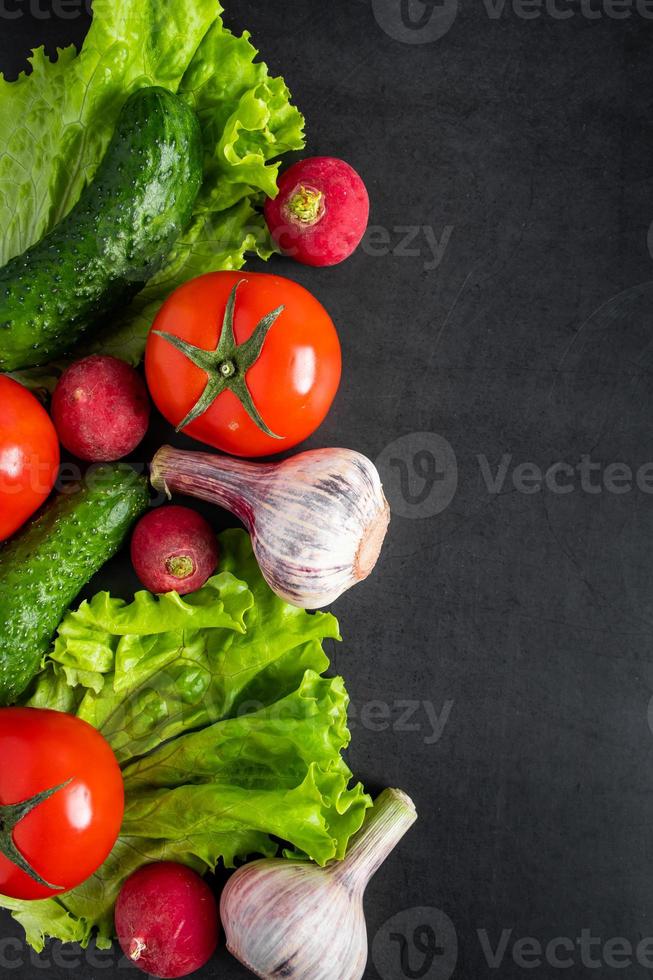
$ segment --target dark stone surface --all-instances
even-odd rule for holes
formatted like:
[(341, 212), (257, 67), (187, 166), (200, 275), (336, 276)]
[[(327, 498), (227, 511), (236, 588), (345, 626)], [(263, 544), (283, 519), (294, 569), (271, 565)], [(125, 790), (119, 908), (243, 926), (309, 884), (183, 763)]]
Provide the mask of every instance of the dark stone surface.
[[(653, 934), (653, 736), (651, 732), (653, 593), (651, 468), (625, 493), (615, 462), (636, 469), (653, 459), (652, 235), (653, 22), (640, 11), (617, 20), (625, 4), (558, 2), (568, 20), (536, 7), (462, 3), (454, 24), (444, 30), (457, 5), (448, 0), (421, 33), (400, 24), (398, 0), (274, 3), (230, 0), (227, 22), (249, 28), (272, 69), (283, 73), (308, 119), (309, 151), (343, 156), (363, 173), (372, 195), (375, 238), (346, 265), (320, 273), (277, 260), (276, 269), (305, 283), (322, 299), (339, 326), (345, 354), (344, 380), (335, 408), (313, 443), (350, 445), (381, 461), (395, 515), (377, 575), (336, 603), (346, 642), (333, 652), (335, 668), (345, 674), (356, 710), (350, 764), (372, 789), (398, 784), (415, 797), (422, 819), (370, 887), (367, 906), (370, 938), (376, 939), (366, 978), (478, 978), (651, 976), (653, 943), (629, 954), (627, 949)], [(23, 17), (1, 23), (0, 65), (11, 74), (20, 68), (31, 43), (82, 39), (86, 21)], [(121, 977), (127, 968), (86, 959), (68, 964), (52, 949), (42, 972), (22, 951), (3, 945), (2, 977)], [(519, 464), (580, 464), (585, 454), (591, 460), (566, 486), (532, 491), (532, 469), (514, 471)], [(128, 593), (134, 583), (125, 558), (96, 580)], [(223, 952), (200, 976), (236, 979), (247, 975)], [(504, 929), (505, 953), (493, 968), (483, 948), (498, 946)], [(524, 936), (543, 946), (558, 936), (562, 943), (538, 958)], [(430, 947), (429, 924), (438, 939), (435, 958), (418, 952), (414, 942)], [(490, 487), (503, 455), (510, 455), (504, 484)], [(437, 268), (428, 241), (449, 241)], [(452, 458), (433, 433), (448, 440), (457, 461), (457, 493)], [(3, 919), (2, 935), (17, 936), (20, 929)], [(400, 964), (402, 933), (410, 956)]]

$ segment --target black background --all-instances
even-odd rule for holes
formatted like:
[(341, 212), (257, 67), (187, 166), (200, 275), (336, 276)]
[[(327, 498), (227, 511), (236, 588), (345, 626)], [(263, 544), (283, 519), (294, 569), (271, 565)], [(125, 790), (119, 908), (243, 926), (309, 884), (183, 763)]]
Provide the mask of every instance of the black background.
[[(638, 467), (652, 460), (653, 331), (653, 22), (634, 10), (628, 18), (589, 17), (587, 4), (559, 2), (573, 16), (521, 16), (507, 3), (501, 16), (490, 16), (491, 4), (464, 2), (449, 30), (433, 41), (399, 24), (399, 0), (294, 0), (290, 3), (230, 0), (226, 20), (233, 29), (249, 28), (273, 72), (283, 73), (308, 121), (309, 152), (342, 156), (362, 172), (371, 193), (375, 237), (346, 264), (330, 270), (309, 270), (277, 258), (271, 267), (306, 284), (325, 303), (340, 328), (345, 374), (334, 409), (311, 445), (349, 445), (380, 461), (395, 514), (385, 552), (374, 576), (335, 604), (346, 643), (331, 649), (335, 669), (345, 674), (355, 707), (350, 765), (372, 790), (397, 784), (414, 796), (421, 819), (368, 889), (369, 939), (378, 938), (365, 977), (398, 980), (408, 976), (389, 933), (405, 933), (414, 975), (431, 980), (490, 977), (653, 977), (653, 970), (633, 954), (625, 967), (618, 936), (633, 945), (653, 934), (653, 737), (648, 706), (653, 692), (653, 497), (648, 486), (615, 493), (613, 462)], [(34, 43), (81, 42), (88, 20), (24, 16), (0, 22), (0, 67), (13, 78)], [(106, 954), (97, 960), (50, 948), (39, 962), (5, 942), (2, 976), (117, 977), (135, 974)], [(517, 464), (579, 463), (585, 453), (598, 465), (589, 482), (577, 476), (570, 492), (524, 492), (511, 479)], [(528, 969), (512, 946), (520, 938), (576, 940), (584, 930), (595, 939), (589, 954), (576, 945), (564, 970), (550, 956)], [(450, 458), (436, 452), (439, 477), (430, 493), (419, 473), (432, 447), (432, 432), (447, 439), (457, 458), (457, 491), (450, 505), (436, 514), (455, 478)], [(430, 921), (442, 949), (423, 973), (413, 931)], [(94, 582), (129, 595), (136, 583), (124, 557)], [(451, 236), (437, 269), (422, 230), (406, 254), (404, 225)], [(223, 951), (200, 976), (236, 979), (247, 974)], [(494, 473), (503, 454), (511, 454), (504, 485), (491, 492), (480, 455)], [(481, 929), (493, 948), (512, 929), (500, 966), (487, 963)], [(437, 739), (423, 704), (447, 721)], [(157, 423), (149, 439), (148, 452), (170, 435)], [(20, 928), (3, 918), (1, 935), (18, 937)], [(401, 910), (409, 910), (399, 925), (385, 924)], [(400, 718), (419, 704), (408, 724)]]

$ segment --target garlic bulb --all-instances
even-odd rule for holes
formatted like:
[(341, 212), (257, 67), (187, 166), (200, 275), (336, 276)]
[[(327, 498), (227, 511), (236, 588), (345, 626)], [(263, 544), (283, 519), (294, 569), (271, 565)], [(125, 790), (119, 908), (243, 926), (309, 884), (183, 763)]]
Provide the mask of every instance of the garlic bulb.
[(253, 463), (214, 454), (182, 451), (165, 446), (155, 456), (151, 465), (151, 481), (156, 488), (179, 492), (213, 502), (236, 514), (247, 527), (263, 575), (273, 591), (290, 603), (308, 609), (316, 609), (328, 604), (357, 582), (367, 577), (376, 564), (389, 522), (389, 508), (384, 496), (378, 472), (371, 461), (359, 453), (345, 449), (325, 449), (308, 451), (281, 462), (265, 464)]
[(364, 827), (353, 840), (345, 860), (322, 869), (313, 864), (275, 859), (260, 860), (240, 868), (228, 881), (221, 898), (221, 916), (229, 951), (253, 973), (264, 980), (291, 977), (295, 980), (359, 980), (363, 977), (367, 960), (367, 935), (363, 907), (364, 891), (370, 879), (417, 818), (413, 802), (402, 791), (391, 789), (380, 794)]

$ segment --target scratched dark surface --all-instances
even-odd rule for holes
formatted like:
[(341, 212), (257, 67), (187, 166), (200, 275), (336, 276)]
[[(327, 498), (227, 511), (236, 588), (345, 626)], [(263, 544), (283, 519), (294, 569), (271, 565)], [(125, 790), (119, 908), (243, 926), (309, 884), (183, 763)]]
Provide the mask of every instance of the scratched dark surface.
[[(375, 576), (336, 604), (346, 643), (332, 650), (335, 668), (346, 676), (355, 707), (350, 765), (374, 789), (397, 784), (414, 796), (421, 819), (369, 888), (367, 910), (373, 950), (365, 977), (383, 980), (506, 977), (653, 977), (653, 846), (653, 557), (653, 410), (653, 233), (653, 22), (640, 11), (616, 20), (615, 7), (559, 2), (572, 16), (563, 19), (529, 5), (529, 20), (507, 5), (454, 3), (435, 10), (406, 5), (414, 26), (400, 20), (399, 0), (295, 0), (291, 3), (230, 0), (227, 21), (236, 29), (249, 28), (273, 71), (283, 73), (308, 119), (309, 151), (343, 156), (361, 171), (371, 191), (373, 233), (363, 250), (341, 267), (319, 273), (277, 259), (275, 270), (298, 279), (318, 294), (339, 326), (345, 357), (344, 381), (334, 410), (311, 444), (352, 446), (379, 460), (394, 512), (388, 543)], [(115, 954), (98, 957), (55, 947), (34, 961), (19, 943), (20, 927), (0, 919), (2, 977), (123, 977), (128, 971)], [(88, 22), (23, 15), (0, 26), (0, 66), (13, 78), (33, 44), (81, 41)], [(136, 582), (123, 556), (92, 583), (129, 595)], [(199, 976), (236, 979), (247, 975), (223, 950)], [(158, 423), (149, 438), (148, 451), (171, 435)], [(553, 469), (540, 490), (535, 467)]]

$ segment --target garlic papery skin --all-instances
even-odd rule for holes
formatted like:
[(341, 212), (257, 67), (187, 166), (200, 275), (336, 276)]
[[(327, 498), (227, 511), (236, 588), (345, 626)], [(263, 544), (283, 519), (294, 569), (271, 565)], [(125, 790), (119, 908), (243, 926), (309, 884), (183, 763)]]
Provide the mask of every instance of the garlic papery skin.
[(254, 862), (239, 870), (229, 881), (222, 895), (221, 917), (229, 951), (246, 967), (259, 978), (279, 978), (290, 977), (294, 980), (358, 980), (363, 977), (367, 960), (367, 935), (362, 904), (356, 897), (334, 881), (326, 884), (323, 872), (315, 866), (273, 859)]
[(221, 916), (229, 951), (253, 973), (264, 980), (291, 978), (295, 980), (362, 980), (367, 962), (368, 946), (363, 906), (364, 891), (370, 879), (418, 817), (412, 800), (399, 790), (389, 789), (379, 796), (364, 826), (354, 838), (346, 859), (322, 869), (313, 864), (274, 859), (256, 861), (241, 868), (229, 879), (221, 898)]
[(353, 585), (367, 577), (375, 566), (388, 528), (390, 513), (377, 469), (364, 455), (351, 450), (334, 448), (308, 451), (278, 463), (253, 463), (214, 454), (182, 451), (164, 445), (151, 463), (151, 482), (157, 489), (182, 493), (213, 502), (236, 514), (248, 528), (256, 557), (265, 579), (276, 594), (291, 604), (309, 609), (325, 607)]

